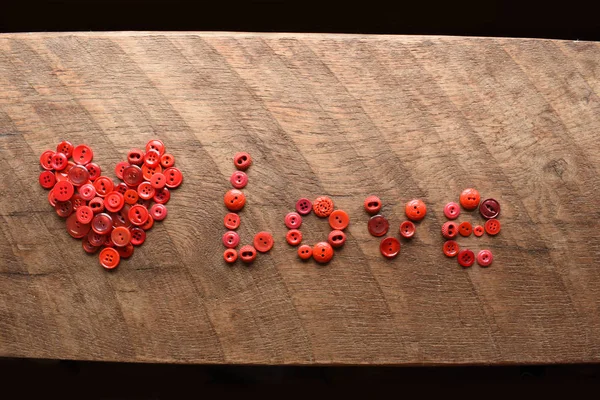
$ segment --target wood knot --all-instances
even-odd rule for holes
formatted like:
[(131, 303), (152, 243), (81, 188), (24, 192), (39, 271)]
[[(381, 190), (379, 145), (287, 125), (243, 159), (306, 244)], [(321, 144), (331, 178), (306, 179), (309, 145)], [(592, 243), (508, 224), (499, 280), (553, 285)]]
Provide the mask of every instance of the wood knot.
[(547, 163), (544, 169), (549, 172), (555, 173), (558, 177), (562, 177), (563, 173), (564, 173), (568, 166), (568, 165), (567, 161), (562, 158), (554, 160), (553, 160)]

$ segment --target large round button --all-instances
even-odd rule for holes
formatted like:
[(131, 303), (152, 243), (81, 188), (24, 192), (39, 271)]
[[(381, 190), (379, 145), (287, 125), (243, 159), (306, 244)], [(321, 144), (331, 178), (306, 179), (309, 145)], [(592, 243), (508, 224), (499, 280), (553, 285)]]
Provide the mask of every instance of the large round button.
[(249, 245), (245, 245), (240, 248), (239, 253), (239, 257), (242, 261), (246, 263), (250, 263), (254, 261), (256, 258), (257, 254), (256, 250), (253, 246)]
[(224, 225), (227, 229), (232, 230), (234, 230), (238, 228), (240, 224), (240, 218), (238, 214), (234, 213), (229, 213), (225, 215), (224, 220)]
[(400, 243), (397, 238), (391, 237), (387, 237), (381, 241), (380, 246), (380, 251), (383, 256), (389, 259), (395, 258), (400, 252), (400, 247), (401, 247)]
[(341, 210), (334, 210), (329, 216), (329, 224), (332, 229), (337, 230), (343, 230), (349, 225), (350, 219), (348, 215), (345, 211)]
[(154, 167), (159, 165), (160, 163), (160, 158), (161, 156), (158, 151), (154, 150), (148, 150), (144, 156), (144, 164), (148, 165), (150, 167)]
[(79, 145), (74, 148), (72, 156), (75, 163), (81, 165), (85, 165), (91, 162), (93, 158), (93, 153), (90, 147), (86, 145)]
[(137, 187), (144, 179), (142, 170), (139, 166), (135, 165), (129, 165), (123, 169), (123, 175), (122, 180), (130, 187)]
[(71, 201), (56, 201), (54, 208), (58, 216), (62, 218), (65, 218), (69, 216), (73, 213), (74, 209)]
[(55, 174), (50, 171), (46, 170), (47, 171), (42, 171), (39, 176), (39, 182), (42, 187), (46, 189), (52, 189), (56, 182), (56, 179)]
[(290, 245), (295, 246), (299, 245), (301, 243), (302, 239), (302, 234), (299, 230), (295, 229), (292, 229), (287, 232), (286, 236), (286, 240)]
[(147, 208), (141, 205), (137, 204), (131, 207), (128, 213), (128, 217), (132, 224), (139, 226), (144, 224), (147, 220), (149, 215)]
[(409, 221), (405, 221), (401, 223), (400, 228), (400, 232), (401, 236), (408, 239), (413, 237), (416, 231), (416, 228), (413, 222)]
[(103, 197), (114, 190), (114, 184), (112, 180), (108, 177), (104, 176), (99, 176), (94, 182), (94, 186), (96, 190), (97, 195), (101, 197)]
[(314, 201), (313, 205), (313, 209), (316, 215), (321, 218), (330, 216), (329, 215), (333, 212), (334, 208), (334, 204), (331, 198), (327, 196), (320, 196)]
[(500, 206), (498, 202), (494, 199), (490, 198), (485, 200), (480, 204), (479, 209), (480, 213), (484, 218), (488, 219), (497, 218), (500, 212)]
[(67, 167), (68, 163), (68, 160), (65, 154), (61, 153), (54, 153), (51, 160), (51, 165), (54, 170), (59, 171), (63, 170)]
[(132, 227), (131, 229), (130, 227), (131, 239), (131, 244), (137, 246), (143, 244), (146, 238), (146, 234), (145, 230), (139, 227)]
[(111, 232), (113, 225), (113, 221), (110, 215), (104, 213), (100, 213), (95, 215), (92, 221), (91, 226), (93, 231), (101, 235), (105, 235)]
[(82, 238), (88, 234), (91, 228), (89, 223), (83, 223), (79, 221), (76, 214), (71, 214), (66, 221), (67, 230), (69, 234), (73, 237), (78, 239)]
[(80, 186), (78, 190), (79, 194), (84, 200), (89, 201), (93, 199), (96, 195), (96, 190), (92, 183), (87, 183), (81, 186)]
[(104, 268), (109, 269), (113, 269), (118, 266), (120, 260), (120, 256), (116, 249), (110, 247), (106, 247), (101, 251), (99, 255), (100, 263)]
[(153, 200), (157, 203), (160, 204), (165, 204), (169, 201), (170, 197), (170, 192), (168, 188), (164, 187), (164, 188), (156, 190), (155, 193)]
[(484, 225), (485, 231), (490, 235), (495, 235), (499, 233), (501, 228), (501, 226), (500, 221), (499, 221), (495, 219), (489, 219)]
[(310, 213), (312, 209), (312, 203), (309, 199), (305, 198), (300, 198), (297, 202), (295, 206), (297, 212), (302, 215), (306, 215)]
[(92, 182), (93, 181), (100, 176), (101, 176), (101, 169), (97, 164), (93, 163), (90, 163), (85, 166), (89, 174), (89, 178)]
[(459, 224), (458, 231), (461, 236), (466, 237), (470, 236), (472, 232), (472, 226), (470, 222), (466, 221), (465, 221)]
[(448, 240), (444, 243), (443, 248), (443, 250), (444, 254), (448, 257), (453, 257), (457, 255), (460, 249), (460, 248), (457, 242), (453, 240)]
[(224, 260), (228, 263), (233, 263), (237, 260), (238, 256), (238, 254), (236, 250), (231, 248), (229, 248), (224, 251), (224, 256), (223, 254)]
[(484, 234), (484, 227), (480, 225), (476, 225), (473, 229), (473, 232), (475, 236), (480, 237)]
[(368, 197), (367, 197), (364, 202), (364, 207), (368, 214), (377, 214), (380, 210), (382, 206), (382, 203), (379, 197), (373, 195)]
[(389, 228), (389, 223), (386, 218), (381, 215), (375, 215), (370, 218), (368, 222), (368, 229), (370, 234), (374, 236), (379, 237), (384, 236), (388, 232)]
[(258, 252), (264, 253), (270, 251), (274, 244), (273, 236), (268, 232), (258, 232), (254, 237), (253, 244), (255, 248)]
[(72, 184), (68, 181), (63, 181), (56, 183), (53, 190), (55, 199), (62, 202), (67, 201), (73, 196), (74, 192), (74, 188)]
[(230, 180), (230, 182), (234, 188), (238, 189), (242, 189), (243, 188), (247, 185), (248, 181), (248, 177), (246, 173), (242, 171), (236, 171), (231, 175)]
[(464, 189), (460, 196), (460, 204), (467, 210), (473, 210), (479, 206), (480, 198), (480, 194), (476, 189), (472, 188)]
[(131, 233), (128, 228), (120, 226), (122, 227), (117, 227), (112, 230), (111, 235), (111, 239), (115, 246), (122, 247), (127, 246), (131, 241)]
[(78, 207), (75, 214), (79, 222), (83, 224), (87, 224), (91, 223), (92, 219), (94, 218), (94, 214), (92, 209), (88, 206), (83, 205), (85, 206), (82, 206)]
[(340, 230), (334, 230), (329, 233), (328, 237), (328, 241), (331, 246), (335, 248), (337, 248), (341, 247), (345, 244), (346, 240), (346, 236), (344, 232)]
[(303, 260), (307, 260), (311, 258), (313, 253), (313, 250), (311, 246), (307, 245), (302, 245), (298, 247), (298, 251), (297, 252), (299, 257)]
[(474, 264), (475, 258), (474, 254), (471, 250), (467, 249), (463, 249), (458, 252), (457, 260), (458, 259), (459, 264), (463, 267), (470, 267)]
[(227, 208), (231, 211), (237, 211), (241, 210), (244, 206), (246, 201), (245, 195), (239, 190), (235, 189), (231, 189), (225, 194), (224, 199), (224, 203)]
[(252, 160), (249, 154), (245, 152), (239, 152), (234, 155), (234, 165), (235, 165), (237, 169), (244, 171), (251, 165), (252, 161)]
[(163, 142), (162, 141), (158, 139), (153, 139), (155, 140), (150, 140), (146, 145), (146, 152), (153, 150), (157, 151), (160, 155), (164, 154), (165, 150), (165, 146)]
[(137, 189), (138, 194), (139, 198), (146, 200), (150, 200), (154, 197), (155, 193), (155, 190), (152, 186), (150, 182), (145, 181), (145, 182), (140, 183)]
[(302, 218), (298, 213), (294, 212), (290, 212), (285, 216), (285, 220), (284, 221), (287, 228), (292, 229), (299, 229), (302, 223)]
[(453, 220), (457, 218), (460, 214), (460, 207), (457, 203), (453, 202), (448, 202), (445, 206), (443, 211), (446, 218)]
[(229, 232), (225, 232), (222, 238), (223, 245), (228, 248), (234, 248), (238, 245), (240, 240), (239, 236), (236, 232), (232, 231), (227, 231)]
[(424, 202), (418, 199), (415, 199), (408, 202), (405, 207), (405, 211), (407, 218), (413, 221), (418, 221), (422, 220), (425, 216), (427, 211), (426, 206)]
[(492, 263), (493, 259), (493, 256), (490, 250), (481, 250), (477, 255), (477, 262), (480, 266), (484, 267), (488, 267)]
[(326, 242), (319, 242), (314, 246), (313, 251), (313, 257), (317, 262), (322, 263), (326, 263), (330, 261), (333, 257), (334, 251), (330, 244)]
[(132, 165), (136, 165), (141, 166), (144, 162), (144, 151), (143, 151), (139, 149), (131, 149), (128, 153), (127, 157), (128, 161), (128, 163)]
[[(166, 179), (166, 187), (170, 188), (174, 188), (178, 187), (182, 183), (183, 177), (182, 173), (181, 172), (178, 168), (174, 167), (170, 167), (170, 168), (165, 169), (163, 173), (165, 175)], [(159, 165), (157, 168), (160, 167)], [(161, 171), (156, 171), (159, 172)]]
[(104, 205), (107, 211), (113, 212), (117, 212), (122, 209), (125, 203), (123, 195), (119, 192), (113, 191), (106, 195), (104, 201)]
[(45, 150), (40, 157), (40, 164), (44, 170), (52, 170), (53, 168), (52, 163), (52, 159), (55, 153), (56, 152), (49, 150)]
[(447, 221), (442, 225), (441, 232), (443, 237), (447, 239), (451, 239), (457, 236), (458, 232), (458, 226), (455, 222), (451, 221)]
[(165, 205), (161, 204), (153, 204), (150, 209), (150, 214), (153, 218), (153, 219), (157, 221), (161, 221), (165, 219), (167, 217), (168, 211)]

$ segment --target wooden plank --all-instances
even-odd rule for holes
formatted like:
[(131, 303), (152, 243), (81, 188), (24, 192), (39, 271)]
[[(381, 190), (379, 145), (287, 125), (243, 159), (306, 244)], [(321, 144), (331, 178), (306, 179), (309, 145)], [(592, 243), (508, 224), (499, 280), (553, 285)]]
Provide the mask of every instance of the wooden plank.
[[(197, 33), (83, 33), (75, 34), (10, 34), (0, 36), (0, 216), (0, 356), (185, 363), (331, 364), (477, 364), (593, 362), (600, 361), (600, 209), (598, 173), (600, 169), (600, 48), (598, 43), (544, 40), (340, 35)], [(37, 185), (39, 154), (62, 139), (93, 146), (95, 158), (109, 175), (128, 150), (156, 137), (163, 138), (186, 178), (169, 203), (169, 217), (150, 231), (146, 243), (113, 273), (106, 272), (64, 230), (64, 224), (47, 205), (46, 192)], [(460, 242), (473, 249), (490, 248), (496, 257), (493, 267), (463, 270), (441, 253), (442, 206), (469, 185), (501, 201), (503, 231), (498, 237), (468, 238)], [(283, 218), (300, 196), (314, 197), (327, 194), (352, 217), (346, 245), (326, 268), (301, 263), (286, 242)], [(274, 232), (276, 248), (250, 267), (222, 263), (222, 195), (229, 188), (233, 152), (248, 150), (254, 158), (240, 233), (246, 244), (259, 229)], [(378, 240), (368, 235), (362, 201), (368, 194), (379, 194), (394, 231), (403, 219), (403, 203), (417, 196), (427, 203), (430, 211), (398, 258), (388, 262), (379, 255)], [(312, 215), (304, 221), (303, 232), (308, 243), (324, 239), (330, 228)], [(477, 215), (466, 215), (463, 220), (479, 221)]]

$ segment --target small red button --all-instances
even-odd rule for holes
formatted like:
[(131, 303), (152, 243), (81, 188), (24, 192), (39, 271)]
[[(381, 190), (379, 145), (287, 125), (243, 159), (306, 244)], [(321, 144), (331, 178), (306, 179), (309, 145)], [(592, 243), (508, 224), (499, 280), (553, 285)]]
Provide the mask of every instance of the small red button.
[(132, 254), (133, 256), (134, 249), (133, 245), (131, 243), (126, 246), (122, 247), (116, 247), (115, 249), (118, 253), (121, 259), (125, 259), (131, 257)]
[(479, 206), (480, 199), (480, 195), (477, 190), (472, 188), (464, 189), (460, 196), (460, 204), (467, 210), (473, 210)]
[(94, 182), (94, 186), (96, 190), (96, 194), (101, 197), (103, 197), (114, 190), (114, 185), (113, 180), (105, 176), (99, 176)]
[(52, 170), (53, 168), (52, 163), (52, 159), (55, 153), (56, 152), (49, 150), (45, 150), (40, 157), (40, 164), (44, 170)]
[(493, 259), (493, 256), (490, 250), (481, 250), (477, 255), (477, 262), (480, 266), (484, 267), (488, 267), (492, 263)]
[(167, 216), (168, 212), (166, 206), (162, 204), (153, 204), (150, 209), (150, 214), (154, 220), (159, 221), (160, 221), (164, 220)]
[(79, 187), (78, 191), (80, 195), (84, 200), (89, 201), (93, 199), (96, 195), (96, 190), (92, 183), (87, 183)]
[(415, 199), (408, 202), (405, 207), (405, 211), (407, 218), (413, 221), (418, 221), (422, 220), (425, 216), (427, 211), (424, 202), (418, 199)]
[(453, 220), (457, 218), (460, 214), (460, 207), (457, 203), (453, 202), (450, 202), (445, 205), (444, 210), (444, 215), (449, 219)]
[(238, 245), (240, 240), (239, 236), (236, 232), (232, 231), (229, 231), (224, 233), (222, 237), (222, 241), (225, 247), (230, 248), (234, 248)]
[(258, 252), (264, 253), (270, 251), (274, 244), (273, 236), (268, 232), (258, 232), (254, 237), (253, 244), (255, 248)]
[(334, 230), (329, 233), (328, 237), (328, 241), (331, 246), (335, 248), (337, 248), (341, 247), (345, 244), (346, 240), (346, 236), (344, 232), (340, 230)]
[(132, 149), (128, 152), (127, 159), (129, 164), (141, 166), (144, 162), (144, 151), (143, 151), (139, 149)]
[(115, 167), (115, 175), (116, 175), (118, 179), (124, 179), (124, 170), (131, 165), (127, 162), (122, 161), (118, 163), (117, 163)]
[(92, 221), (91, 226), (93, 231), (101, 235), (105, 235), (111, 232), (113, 225), (113, 220), (108, 214), (104, 213), (100, 213), (95, 215)]
[(443, 237), (447, 239), (451, 239), (457, 236), (458, 234), (458, 226), (455, 222), (451, 221), (447, 221), (442, 225), (441, 232)]
[(145, 181), (141, 183), (140, 183), (138, 187), (137, 188), (138, 195), (140, 199), (146, 200), (150, 200), (154, 197), (155, 193), (155, 189), (152, 186), (150, 182)]
[(79, 221), (76, 214), (71, 214), (66, 221), (67, 230), (69, 234), (73, 237), (78, 239), (82, 238), (88, 234), (91, 228), (89, 224), (85, 224)]
[(53, 190), (55, 199), (61, 202), (68, 201), (73, 196), (74, 192), (74, 188), (72, 184), (68, 181), (63, 181), (56, 183)]
[(57, 145), (57, 149), (56, 152), (61, 153), (62, 153), (68, 158), (72, 157), (74, 147), (70, 142), (66, 141), (62, 141)]
[(313, 251), (312, 247), (308, 245), (302, 245), (298, 247), (298, 256), (303, 260), (307, 260), (311, 258), (312, 257)]
[(177, 187), (182, 183), (183, 177), (183, 176), (181, 172), (178, 168), (174, 167), (170, 167), (170, 168), (165, 169), (163, 173), (165, 175), (166, 179), (166, 185), (167, 187), (172, 189)]
[(332, 229), (337, 230), (343, 230), (349, 225), (350, 219), (348, 215), (345, 211), (341, 210), (334, 210), (329, 216), (329, 224)]
[(302, 233), (298, 230), (296, 229), (292, 229), (287, 232), (286, 236), (286, 240), (290, 245), (295, 246), (301, 243), (302, 239)]
[(67, 167), (68, 161), (68, 160), (65, 154), (61, 153), (54, 153), (51, 160), (51, 165), (54, 170), (59, 171), (63, 170)]
[(129, 220), (135, 225), (139, 226), (144, 224), (147, 220), (149, 215), (147, 208), (141, 205), (137, 204), (131, 207), (128, 213)]
[(150, 180), (150, 183), (153, 188), (157, 189), (161, 189), (165, 187), (166, 183), (166, 177), (161, 173), (155, 173)]
[(229, 213), (225, 215), (224, 220), (224, 225), (227, 229), (232, 230), (234, 230), (238, 228), (240, 224), (240, 218), (238, 214), (234, 213)]
[(50, 189), (54, 187), (56, 180), (55, 174), (50, 171), (46, 170), (46, 171), (41, 172), (39, 176), (39, 182), (42, 187), (46, 189)]
[(120, 256), (116, 249), (109, 247), (105, 247), (100, 253), (99, 257), (100, 263), (104, 268), (109, 269), (113, 269), (117, 267), (120, 261)]
[(302, 215), (306, 215), (310, 213), (312, 209), (312, 203), (309, 199), (305, 198), (300, 198), (297, 202), (295, 206), (297, 212)]
[(244, 171), (251, 165), (252, 161), (252, 160), (249, 154), (245, 152), (239, 152), (234, 155), (234, 165), (235, 165), (237, 169)]
[(111, 239), (115, 246), (119, 247), (123, 247), (128, 245), (131, 241), (131, 232), (125, 227), (120, 226), (113, 229), (111, 233)]
[(237, 211), (241, 210), (244, 206), (246, 201), (245, 195), (240, 191), (236, 189), (231, 189), (225, 194), (224, 199), (224, 203), (227, 208), (231, 211)]
[(133, 189), (127, 189), (123, 195), (125, 203), (132, 205), (137, 203), (139, 197), (137, 191)]
[(327, 217), (333, 212), (334, 208), (334, 204), (332, 200), (327, 196), (320, 196), (314, 201), (313, 205), (313, 209), (316, 215), (322, 218)]
[(165, 204), (169, 201), (170, 197), (170, 192), (168, 188), (164, 187), (164, 188), (156, 190), (155, 193), (153, 200), (157, 203), (161, 204)]
[(143, 244), (146, 238), (146, 233), (144, 229), (139, 227), (132, 227), (131, 229), (130, 227), (131, 237), (131, 244), (137, 246)]
[(289, 212), (285, 217), (285, 221), (284, 221), (287, 228), (292, 229), (299, 229), (302, 223), (302, 218), (298, 213), (294, 212)]
[(223, 254), (224, 260), (228, 263), (233, 263), (237, 260), (238, 256), (238, 254), (236, 250), (231, 248), (229, 248), (224, 251), (224, 256)]
[(85, 206), (78, 207), (76, 213), (77, 218), (81, 224), (87, 224), (91, 223), (91, 222), (94, 217), (94, 213), (92, 209), (88, 206), (83, 205)]
[(104, 202), (103, 198), (99, 197), (94, 197), (93, 199), (89, 201), (88, 206), (92, 209), (95, 214), (102, 212), (104, 209)]
[(155, 167), (159, 165), (160, 165), (160, 158), (161, 156), (158, 151), (154, 150), (150, 150), (145, 153), (144, 158), (144, 164), (150, 167)]
[(405, 238), (412, 238), (416, 232), (416, 228), (413, 222), (409, 221), (405, 221), (401, 223), (400, 228), (400, 234)]
[(332, 259), (334, 255), (334, 251), (330, 244), (326, 242), (319, 242), (314, 246), (313, 251), (313, 257), (317, 262), (322, 263), (327, 263)]
[(242, 171), (236, 171), (231, 175), (230, 180), (230, 182), (234, 188), (238, 189), (242, 189), (243, 188), (247, 185), (248, 181), (248, 177), (246, 173)]
[(375, 215), (370, 218), (368, 222), (368, 229), (370, 234), (374, 236), (379, 237), (384, 236), (388, 232), (389, 228), (389, 223), (386, 218), (381, 215)]
[(249, 245), (244, 245), (246, 246), (242, 246), (239, 252), (239, 257), (242, 261), (246, 263), (250, 263), (254, 261), (256, 258), (257, 254), (256, 250), (253, 246)]
[(490, 235), (495, 235), (499, 233), (501, 229), (501, 224), (499, 223), (501, 222), (496, 219), (489, 219), (484, 225), (485, 231)]
[(72, 156), (76, 164), (85, 165), (91, 162), (93, 158), (93, 153), (90, 147), (86, 145), (79, 145), (74, 148)]
[(150, 140), (146, 145), (146, 152), (147, 152), (151, 150), (156, 150), (160, 155), (164, 154), (165, 150), (165, 146), (163, 142), (162, 141), (158, 139), (153, 139), (155, 140)]
[(55, 205), (54, 207), (56, 212), (59, 217), (65, 218), (69, 216), (73, 213), (74, 210), (71, 201), (56, 201)]
[(381, 241), (380, 246), (380, 250), (381, 254), (385, 257), (389, 259), (395, 258), (400, 252), (400, 247), (401, 247), (400, 243), (397, 238), (391, 237), (387, 237)]
[(372, 214), (377, 214), (380, 210), (382, 206), (382, 203), (379, 197), (375, 196), (371, 196), (367, 197), (364, 202), (364, 207), (367, 213)]
[(114, 191), (108, 194), (107, 194), (104, 200), (104, 205), (107, 211), (112, 212), (117, 212), (122, 209), (125, 203), (123, 195), (118, 192)]
[(143, 173), (141, 168), (136, 165), (128, 165), (123, 169), (122, 176), (123, 181), (130, 187), (137, 187), (144, 179)]
[(494, 199), (489, 198), (483, 201), (479, 208), (480, 213), (484, 218), (488, 219), (497, 218), (500, 212), (500, 206), (498, 202)]
[(444, 254), (448, 257), (453, 257), (457, 255), (460, 249), (460, 248), (457, 242), (453, 240), (448, 240), (444, 243), (443, 248), (443, 250)]
[(473, 232), (475, 236), (480, 237), (484, 234), (484, 230), (483, 226), (479, 225), (477, 225), (473, 228)]
[(472, 226), (470, 222), (466, 221), (465, 221), (459, 224), (458, 231), (461, 236), (466, 237), (470, 236), (472, 232)]
[(175, 162), (175, 158), (172, 154), (166, 153), (162, 155), (160, 159), (160, 163), (162, 167), (167, 168), (174, 166)]
[(465, 268), (470, 267), (473, 265), (475, 258), (474, 254), (471, 250), (467, 249), (463, 249), (458, 252), (458, 254), (457, 258), (460, 265)]

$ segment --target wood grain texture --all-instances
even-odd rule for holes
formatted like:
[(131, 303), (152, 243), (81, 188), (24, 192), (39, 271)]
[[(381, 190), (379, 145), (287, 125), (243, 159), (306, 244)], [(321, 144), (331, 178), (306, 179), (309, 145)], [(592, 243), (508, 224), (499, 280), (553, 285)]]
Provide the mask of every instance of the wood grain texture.
[[(354, 364), (436, 364), (600, 362), (600, 100), (600, 44), (543, 40), (368, 36), (247, 34), (90, 33), (86, 34), (8, 34), (0, 38), (0, 356), (185, 363)], [(86, 256), (47, 203), (45, 191), (37, 185), (39, 154), (64, 139), (93, 146), (96, 160), (111, 177), (115, 163), (124, 159), (128, 150), (156, 137), (163, 138), (186, 178), (169, 203), (169, 217), (150, 231), (146, 243), (113, 274), (101, 269), (95, 256)], [(470, 185), (501, 201), (503, 232), (497, 237), (469, 238), (460, 242), (474, 249), (490, 248), (496, 257), (493, 267), (464, 270), (441, 253), (442, 206)], [(313, 197), (327, 194), (352, 217), (346, 245), (326, 268), (301, 263), (285, 242), (283, 218), (301, 196)], [(254, 157), (240, 231), (243, 245), (259, 230), (271, 230), (277, 239), (274, 250), (250, 267), (222, 263), (222, 197), (233, 169), (231, 156), (242, 149)], [(404, 245), (398, 259), (386, 262), (378, 251), (379, 240), (368, 235), (362, 201), (368, 194), (379, 194), (394, 231), (403, 219), (403, 203), (416, 197), (426, 200), (430, 210), (412, 242)], [(327, 222), (306, 217), (302, 230), (309, 244), (327, 237)], [(476, 214), (462, 219), (478, 221)]]

